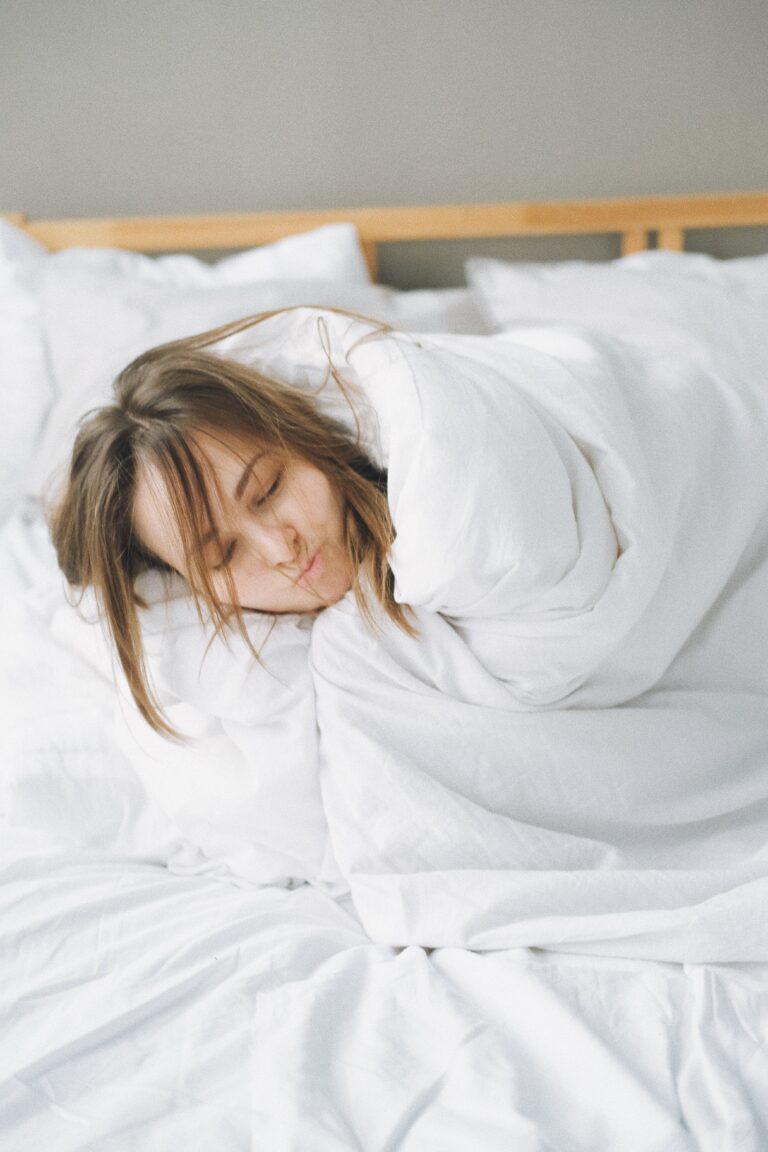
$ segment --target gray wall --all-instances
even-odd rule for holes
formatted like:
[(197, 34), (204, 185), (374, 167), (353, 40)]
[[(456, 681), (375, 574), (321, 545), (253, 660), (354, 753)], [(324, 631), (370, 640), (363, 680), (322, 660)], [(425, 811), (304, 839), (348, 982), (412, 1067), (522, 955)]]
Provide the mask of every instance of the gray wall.
[[(763, 189), (768, 187), (768, 2), (762, 0), (291, 0), (0, 0), (0, 207), (40, 216), (197, 212), (508, 199), (545, 199)], [(399, 284), (459, 282), (464, 245), (391, 247), (384, 252), (383, 278)], [(526, 258), (616, 254), (613, 240), (519, 241), (504, 248)], [(696, 234), (691, 245), (725, 256), (768, 249), (765, 229), (728, 234)], [(499, 251), (494, 242), (472, 246), (474, 251)]]

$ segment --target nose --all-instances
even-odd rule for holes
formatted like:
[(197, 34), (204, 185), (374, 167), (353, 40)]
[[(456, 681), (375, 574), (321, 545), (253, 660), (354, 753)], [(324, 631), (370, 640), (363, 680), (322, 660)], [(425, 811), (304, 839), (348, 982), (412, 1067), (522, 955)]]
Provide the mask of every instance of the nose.
[(278, 524), (254, 526), (251, 531), (251, 539), (253, 550), (263, 562), (272, 567), (292, 564), (297, 560), (299, 552), (299, 539), (295, 529), (287, 525)]

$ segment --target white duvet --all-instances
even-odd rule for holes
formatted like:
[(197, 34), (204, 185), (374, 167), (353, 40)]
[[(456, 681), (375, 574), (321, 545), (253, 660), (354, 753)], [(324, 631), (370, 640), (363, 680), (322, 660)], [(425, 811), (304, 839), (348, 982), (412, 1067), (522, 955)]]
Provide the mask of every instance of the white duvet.
[[(399, 595), (414, 604), (422, 639), (415, 643), (385, 624), (372, 636), (348, 598), (316, 619), (283, 618), (257, 664), (237, 638), (210, 650), (182, 589), (147, 581), (156, 601), (144, 621), (156, 687), (173, 720), (194, 737), (185, 747), (154, 738), (124, 700), (117, 708), (120, 746), (115, 745), (113, 667), (101, 630), (67, 605), (42, 520), (34, 509), (16, 516), (0, 534), (3, 831), (0, 855), (0, 1150), (268, 1149), (272, 1152), (461, 1152), (476, 1147), (488, 1152), (762, 1152), (768, 1141), (768, 965), (765, 940), (766, 707), (765, 406), (756, 381), (721, 379), (578, 334), (549, 332), (483, 340), (389, 338), (356, 345), (344, 370), (364, 393), (363, 427), (372, 452), (389, 463)], [(294, 314), (290, 363), (278, 328), (257, 350), (266, 367), (316, 388), (325, 375), (315, 313)], [(325, 336), (342, 356), (359, 336), (327, 315)], [(263, 640), (264, 621), (250, 617), (255, 641)], [(323, 401), (343, 408), (329, 385)]]
[[(145, 622), (154, 675), (171, 718), (198, 737), (191, 748), (172, 748), (147, 732), (126, 707), (123, 748), (187, 836), (234, 875), (266, 882), (308, 879), (338, 893), (347, 887), (366, 931), (381, 944), (499, 948), (523, 946), (679, 961), (768, 960), (768, 668), (768, 467), (768, 392), (756, 376), (718, 376), (692, 360), (645, 351), (585, 331), (541, 329), (490, 338), (367, 336), (365, 325), (305, 309), (230, 342), (224, 349), (314, 389), (322, 382), (328, 350), (358, 392), (358, 413), (370, 453), (386, 466), (396, 538), (392, 559), (398, 599), (412, 606), (420, 636), (412, 640), (383, 618), (375, 635), (360, 618), (351, 595), (315, 619), (284, 618), (265, 643), (260, 667), (237, 638), (202, 657), (208, 642), (186, 598), (146, 581), (157, 602)], [(345, 403), (328, 382), (318, 396), (343, 416)]]

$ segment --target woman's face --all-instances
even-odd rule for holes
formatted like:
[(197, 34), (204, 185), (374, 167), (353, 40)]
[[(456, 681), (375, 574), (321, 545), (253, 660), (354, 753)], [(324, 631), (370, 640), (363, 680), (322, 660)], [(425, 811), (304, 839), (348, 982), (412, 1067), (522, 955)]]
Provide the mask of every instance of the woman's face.
[[(224, 604), (230, 601), (224, 569), (228, 567), (241, 608), (280, 614), (314, 612), (341, 599), (351, 587), (351, 573), (344, 543), (344, 509), (342, 499), (321, 470), (294, 456), (286, 458), (251, 441), (235, 439), (222, 434), (197, 433), (195, 437), (199, 458), (209, 479), (209, 497), (215, 522), (202, 539), (202, 549), (217, 594)], [(159, 470), (151, 465), (139, 469), (133, 509), (134, 528), (143, 544), (161, 560), (186, 577), (183, 544), (174, 520), (169, 493)]]

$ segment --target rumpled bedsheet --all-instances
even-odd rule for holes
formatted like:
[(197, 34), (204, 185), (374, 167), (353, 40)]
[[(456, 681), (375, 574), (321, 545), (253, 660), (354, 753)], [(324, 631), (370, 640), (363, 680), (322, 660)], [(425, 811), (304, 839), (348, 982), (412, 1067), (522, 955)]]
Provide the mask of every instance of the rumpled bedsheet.
[[(325, 315), (323, 355), (332, 355), (359, 396), (358, 417), (372, 456), (388, 469), (390, 502), (396, 533), (392, 559), (398, 599), (412, 606), (419, 639), (411, 639), (382, 616), (374, 632), (362, 621), (351, 594), (315, 618), (283, 617), (266, 637), (261, 619), (248, 620), (263, 656), (256, 665), (238, 636), (211, 644), (187, 599), (150, 575), (145, 589), (156, 600), (144, 618), (153, 676), (172, 718), (191, 727), (196, 743), (173, 750), (146, 731), (124, 705), (124, 749), (151, 787), (164, 771), (163, 805), (206, 852), (257, 882), (309, 881), (349, 893), (371, 939), (384, 945), (497, 949), (525, 947), (672, 961), (768, 961), (768, 519), (768, 393), (762, 380), (709, 373), (701, 364), (573, 329), (531, 329), (495, 337), (365, 337), (366, 326)], [(285, 352), (284, 329), (260, 336), (266, 369)], [(317, 389), (324, 356), (306, 356), (293, 377)], [(319, 317), (306, 309), (290, 319), (310, 341)], [(317, 395), (339, 411), (339, 396), (328, 386)], [(207, 820), (206, 804), (218, 793), (217, 820)], [(184, 767), (197, 757), (189, 789)]]
[[(2, 837), (0, 843), (0, 1146), (77, 1151), (186, 1146), (336, 1152), (352, 1147), (461, 1150), (625, 1149), (629, 1152), (762, 1152), (766, 1145), (766, 963), (667, 963), (642, 957), (765, 957), (759, 890), (765, 874), (765, 536), (760, 514), (765, 426), (761, 396), (740, 382), (697, 378), (678, 364), (646, 364), (631, 351), (552, 331), (466, 344), (373, 339), (351, 351), (344, 367), (368, 404), (360, 419), (372, 453), (388, 465), (398, 533), (394, 559), (400, 595), (415, 603), (418, 643), (381, 621), (378, 635), (362, 626), (351, 597), (312, 620), (247, 618), (260, 663), (237, 636), (211, 646), (182, 584), (149, 577), (145, 637), (157, 689), (172, 720), (192, 736), (186, 745), (155, 738), (125, 701), (117, 707), (123, 752), (114, 744), (114, 667), (91, 600), (69, 607), (38, 510), (24, 509), (0, 531)], [(450, 369), (465, 383), (481, 376), (515, 397), (514, 417), (495, 432), (492, 399), (450, 419)], [(341, 409), (316, 350), (317, 313), (293, 318), (308, 339), (295, 378)], [(543, 462), (533, 481), (513, 459), (519, 429)], [(409, 397), (435, 434), (413, 437), (398, 415)], [(469, 948), (397, 946), (407, 939), (467, 941)], [(274, 328), (273, 360), (301, 344)], [(420, 527), (417, 494), (430, 476), (430, 515)], [(588, 434), (590, 379), (604, 423)], [(327, 317), (337, 360), (349, 330)], [(628, 422), (615, 424), (610, 397), (624, 394)], [(462, 466), (457, 440), (485, 448)], [(659, 406), (644, 389), (670, 389), (668, 408)], [(630, 469), (620, 429), (635, 428)], [(568, 399), (580, 424), (556, 417)], [(448, 392), (432, 404), (430, 379)]]

